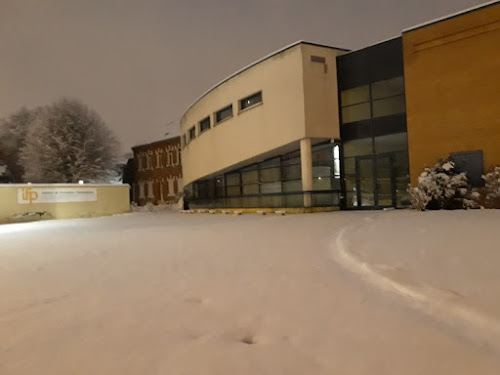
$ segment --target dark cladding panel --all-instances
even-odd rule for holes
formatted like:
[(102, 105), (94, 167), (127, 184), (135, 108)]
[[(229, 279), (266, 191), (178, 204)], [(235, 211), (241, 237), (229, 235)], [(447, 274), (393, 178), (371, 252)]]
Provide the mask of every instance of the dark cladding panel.
[(395, 114), (397, 115), (387, 116), (383, 118), (377, 118), (373, 119), (373, 136), (379, 136), (389, 134), (398, 133), (407, 131), (406, 120), (406, 114)]
[(402, 42), (402, 38), (399, 37), (367, 48), (371, 69), (371, 81), (374, 82), (379, 81), (398, 76), (403, 76), (403, 61)]
[(364, 50), (353, 52), (343, 55), (337, 57), (337, 69), (339, 90), (343, 90), (369, 83), (370, 79), (368, 54), (365, 48)]
[(361, 121), (343, 125), (341, 126), (341, 130), (342, 140), (345, 141), (369, 137), (371, 136), (371, 120), (365, 120)]
[(403, 64), (402, 41), (401, 36), (388, 41), (337, 57), (337, 68), (339, 91), (363, 85), (371, 82), (375, 82), (398, 76), (403, 76)]

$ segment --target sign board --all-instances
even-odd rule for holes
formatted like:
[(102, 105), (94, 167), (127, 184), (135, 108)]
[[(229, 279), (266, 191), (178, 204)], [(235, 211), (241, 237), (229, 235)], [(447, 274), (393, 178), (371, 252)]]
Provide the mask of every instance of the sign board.
[(26, 187), (17, 189), (18, 204), (46, 203), (73, 202), (88, 202), (97, 200), (97, 188), (73, 188), (69, 187), (53, 188)]

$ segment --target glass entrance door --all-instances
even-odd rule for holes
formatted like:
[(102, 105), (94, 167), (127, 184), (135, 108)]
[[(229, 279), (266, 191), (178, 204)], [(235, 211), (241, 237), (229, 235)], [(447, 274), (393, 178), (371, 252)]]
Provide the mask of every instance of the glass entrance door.
[(358, 197), (357, 198), (358, 205), (362, 207), (371, 207), (375, 205), (374, 194), (374, 170), (373, 161), (372, 157), (366, 158), (358, 158), (357, 163), (357, 181), (358, 185), (357, 190)]
[(389, 155), (371, 155), (367, 156), (361, 156), (356, 158), (356, 176), (357, 206), (364, 208), (379, 208), (395, 206), (395, 180), (393, 172), (393, 158)]

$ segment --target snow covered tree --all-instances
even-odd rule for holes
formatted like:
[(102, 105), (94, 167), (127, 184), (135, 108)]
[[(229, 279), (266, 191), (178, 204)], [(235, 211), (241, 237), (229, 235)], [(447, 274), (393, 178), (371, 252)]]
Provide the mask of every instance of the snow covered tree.
[(8, 118), (1, 121), (0, 126), (0, 164), (5, 165), (7, 169), (3, 172), (4, 179), (13, 182), (23, 182), (24, 169), (19, 160), (19, 154), (21, 149), (24, 145), (26, 136), (29, 128), (40, 111), (40, 108), (29, 110), (23, 107)]
[(494, 203), (496, 202), (500, 205), (500, 166), (496, 166), (492, 171), (483, 176), (485, 182), (486, 198), (487, 203), (493, 203), (494, 206), (498, 206)]
[(65, 98), (49, 106), (44, 107), (37, 116), (29, 130), (23, 147), (20, 153), (20, 160), (24, 167), (24, 181), (50, 183), (60, 182), (73, 183), (83, 180), (87, 182), (99, 182), (106, 181), (107, 177), (115, 167), (119, 143), (99, 115), (78, 100)]
[(454, 162), (447, 160), (439, 160), (433, 168), (425, 168), (424, 172), (418, 177), (418, 187), (408, 187), (412, 207), (421, 210), (429, 209), (433, 210), (442, 209), (462, 209), (479, 207), (477, 203), (471, 198), (476, 194), (472, 192), (465, 173), (457, 173)]

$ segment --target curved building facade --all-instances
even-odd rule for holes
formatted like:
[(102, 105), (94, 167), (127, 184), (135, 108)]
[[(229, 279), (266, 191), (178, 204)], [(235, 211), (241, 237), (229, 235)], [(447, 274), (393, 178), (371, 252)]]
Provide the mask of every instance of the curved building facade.
[(243, 69), (224, 80), (199, 98), (181, 118), (182, 156), (187, 198), (194, 207), (294, 207), (339, 206), (340, 179), (338, 157), (339, 151), (335, 144), (340, 135), (339, 128), (336, 64), (336, 57), (346, 51), (340, 49), (302, 42), (298, 42), (264, 58)]

